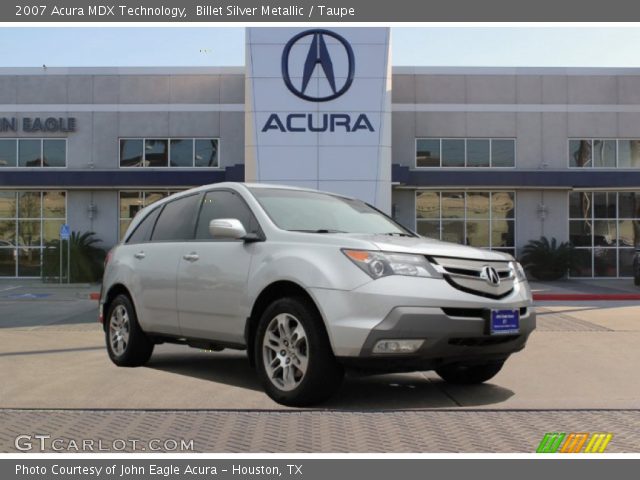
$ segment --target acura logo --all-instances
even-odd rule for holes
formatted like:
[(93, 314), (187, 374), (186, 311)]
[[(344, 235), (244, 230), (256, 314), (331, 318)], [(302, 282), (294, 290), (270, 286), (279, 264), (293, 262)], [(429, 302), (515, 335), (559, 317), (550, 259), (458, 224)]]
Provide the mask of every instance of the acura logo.
[[(355, 60), (352, 48), (345, 38), (331, 31), (323, 29), (314, 29), (301, 32), (289, 40), (285, 46), (282, 57), (282, 76), (287, 87), (293, 94), (307, 101), (320, 102), (332, 100), (344, 94), (350, 87), (354, 79), (355, 67)], [(302, 71), (293, 73), (294, 78), (302, 76), (302, 80), (299, 86), (294, 85), (289, 67), (289, 62), (292, 49), (296, 44), (307, 37), (311, 37), (311, 42), (306, 57)], [(337, 40), (344, 49), (347, 57), (347, 72), (340, 72), (337, 79), (332, 59), (326, 44), (327, 37)], [(319, 96), (307, 93), (310, 81), (318, 64), (332, 93), (325, 96)], [(338, 85), (337, 80), (343, 81), (342, 85)]]
[(496, 269), (492, 267), (488, 266), (483, 266), (481, 273), (480, 278), (484, 279), (487, 283), (493, 286), (498, 286), (500, 283), (500, 278), (498, 273)]

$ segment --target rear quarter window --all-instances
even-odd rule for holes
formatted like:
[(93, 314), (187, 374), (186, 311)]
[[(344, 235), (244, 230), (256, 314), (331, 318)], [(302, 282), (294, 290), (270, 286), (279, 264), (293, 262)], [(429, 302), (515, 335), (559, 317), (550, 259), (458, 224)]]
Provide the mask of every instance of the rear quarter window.
[(162, 207), (160, 207), (155, 209), (146, 215), (144, 219), (140, 222), (132, 233), (126, 241), (127, 244), (148, 242), (151, 237), (153, 229)]

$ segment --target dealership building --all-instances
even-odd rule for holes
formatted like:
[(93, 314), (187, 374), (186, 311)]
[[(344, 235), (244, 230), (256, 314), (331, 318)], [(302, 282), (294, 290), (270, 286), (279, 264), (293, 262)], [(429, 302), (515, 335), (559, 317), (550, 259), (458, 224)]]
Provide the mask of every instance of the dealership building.
[(425, 236), (515, 254), (529, 241), (544, 236), (574, 243), (577, 258), (571, 277), (630, 277), (634, 246), (640, 246), (640, 69), (582, 68), (481, 68), (393, 66), (390, 51), (391, 34), (388, 28), (247, 28), (245, 67), (147, 68), (0, 68), (0, 277), (41, 277), (42, 253), (49, 243), (58, 240), (63, 223), (76, 232), (93, 231), (106, 248), (118, 242), (137, 210), (171, 193), (202, 184), (230, 181), (263, 182), (304, 186), (358, 197), (391, 214), (397, 221)]

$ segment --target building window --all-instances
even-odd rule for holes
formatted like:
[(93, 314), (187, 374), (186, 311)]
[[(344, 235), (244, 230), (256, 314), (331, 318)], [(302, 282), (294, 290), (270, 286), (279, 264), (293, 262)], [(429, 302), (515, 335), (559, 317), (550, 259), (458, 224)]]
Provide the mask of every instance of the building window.
[(156, 202), (178, 191), (119, 191), (119, 238), (122, 239), (135, 215), (143, 208)]
[(66, 167), (66, 139), (44, 139), (22, 138), (20, 139), (0, 139), (0, 167)]
[(485, 139), (469, 138), (465, 139), (457, 138), (417, 138), (416, 143), (416, 168), (431, 168), (482, 167), (509, 168), (515, 166), (515, 139)]
[(632, 268), (634, 248), (640, 248), (640, 192), (613, 192), (600, 191), (596, 192), (570, 192), (569, 197), (569, 224), (570, 240), (575, 249), (574, 265), (569, 274), (573, 277), (629, 277), (633, 275)]
[(502, 251), (515, 255), (515, 191), (416, 191), (416, 224), (418, 233), (423, 236), (445, 241), (483, 248)]
[[(188, 168), (198, 167), (219, 168), (219, 138), (122, 138), (120, 142), (120, 167), (161, 167)], [(0, 156), (2, 151), (0, 145)]]
[(576, 168), (620, 168), (625, 169), (640, 168), (640, 139), (569, 139), (569, 167)]
[(42, 267), (43, 249), (52, 242), (58, 241), (60, 228), (66, 221), (66, 191), (14, 191), (0, 190), (0, 277), (39, 277), (42, 273)]

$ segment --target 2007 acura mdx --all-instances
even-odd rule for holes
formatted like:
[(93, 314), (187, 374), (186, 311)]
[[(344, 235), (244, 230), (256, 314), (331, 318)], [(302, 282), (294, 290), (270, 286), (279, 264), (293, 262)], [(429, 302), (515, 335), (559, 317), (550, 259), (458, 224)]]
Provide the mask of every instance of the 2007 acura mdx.
[(185, 191), (148, 206), (137, 214), (122, 240), (108, 255), (100, 302), (100, 313), (110, 359), (119, 366), (140, 366), (149, 360), (155, 344), (171, 342), (207, 349), (246, 349), (268, 395), (284, 405), (307, 405), (325, 400), (339, 387), (345, 367), (375, 372), (434, 370), (447, 382), (472, 384), (483, 382), (496, 375), (509, 355), (522, 349), (535, 326), (530, 290), (521, 266), (507, 254), (422, 238), (360, 200), (312, 190), (272, 185), (221, 183)]

